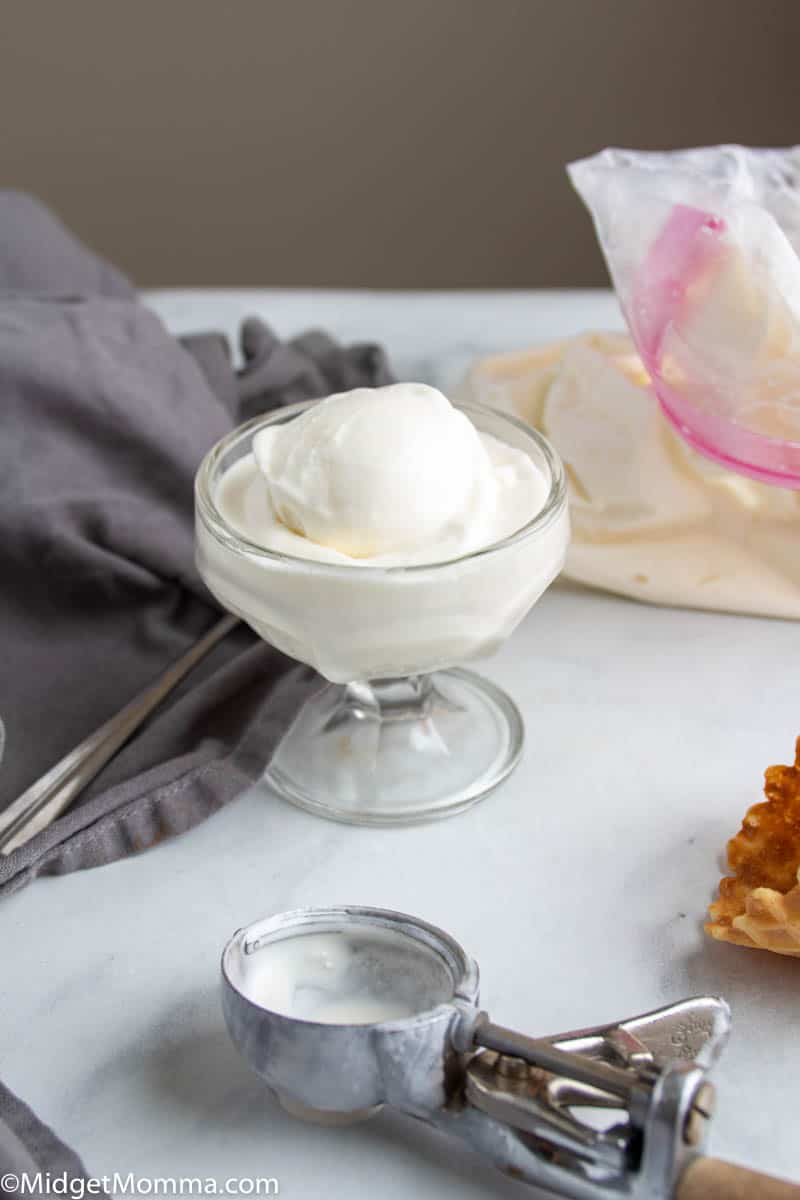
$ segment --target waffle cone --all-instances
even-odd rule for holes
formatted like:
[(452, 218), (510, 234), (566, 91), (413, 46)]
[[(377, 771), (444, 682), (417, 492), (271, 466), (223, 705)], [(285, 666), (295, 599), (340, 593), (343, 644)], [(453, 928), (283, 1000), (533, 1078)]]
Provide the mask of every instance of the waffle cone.
[(710, 920), (704, 928), (712, 937), (739, 945), (800, 957), (800, 741), (798, 737), (794, 766), (770, 766), (765, 773), (765, 800), (752, 806), (745, 815), (741, 829), (728, 843), (728, 864), (732, 874), (721, 880), (718, 900), (709, 907)]

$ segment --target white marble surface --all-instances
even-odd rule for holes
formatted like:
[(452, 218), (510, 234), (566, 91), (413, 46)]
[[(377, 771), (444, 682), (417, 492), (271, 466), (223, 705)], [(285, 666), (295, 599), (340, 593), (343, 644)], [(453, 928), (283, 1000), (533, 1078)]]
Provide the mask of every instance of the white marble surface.
[[(484, 672), (516, 696), (527, 722), (527, 751), (518, 772), (488, 800), (463, 816), (426, 826), (385, 830), (338, 826), (297, 811), (258, 787), (191, 834), (144, 854), (93, 872), (40, 880), (1, 904), (0, 1076), (72, 1143), (95, 1174), (132, 1170), (140, 1175), (277, 1176), (285, 1197), (469, 1198), (531, 1195), (421, 1127), (391, 1115), (342, 1131), (297, 1124), (274, 1105), (228, 1043), (219, 1011), (217, 977), (219, 949), (234, 928), (267, 912), (305, 904), (339, 902), (375, 904), (417, 913), (453, 932), (482, 965), (484, 1001), (496, 1020), (536, 1033), (613, 1019), (695, 992), (723, 993), (733, 1006), (734, 1036), (719, 1068), (720, 1105), (712, 1142), (717, 1154), (800, 1180), (800, 1152), (795, 1134), (800, 1053), (797, 1019), (800, 962), (713, 944), (701, 933), (703, 915), (719, 876), (721, 850), (758, 794), (764, 765), (789, 759), (799, 726), (796, 699), (797, 626), (790, 623), (653, 608), (564, 586), (550, 591)], [(176, 329), (235, 327), (241, 315), (262, 312), (284, 333), (318, 322), (346, 338), (377, 338), (387, 343), (401, 372), (447, 383), (472, 355), (612, 321), (614, 305), (604, 294), (386, 296), (269, 292), (184, 294), (158, 294), (152, 303)]]
[(624, 328), (616, 299), (606, 290), (515, 292), (397, 292), (225, 289), (200, 292), (173, 290), (150, 293), (150, 303), (173, 331), (180, 334), (205, 329), (224, 329), (235, 350), (241, 321), (251, 315), (261, 316), (283, 337), (311, 327), (323, 328), (345, 342), (379, 341), (389, 349), (397, 377), (423, 380), (446, 389), (458, 381), (472, 361), (484, 355), (518, 349), (592, 328)]

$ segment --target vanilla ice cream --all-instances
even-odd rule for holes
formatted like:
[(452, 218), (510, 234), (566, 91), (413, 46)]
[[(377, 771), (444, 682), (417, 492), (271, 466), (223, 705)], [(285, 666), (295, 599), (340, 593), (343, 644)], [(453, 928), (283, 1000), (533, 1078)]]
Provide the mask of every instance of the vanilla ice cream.
[(197, 560), (202, 577), (222, 605), (248, 622), (264, 639), (338, 683), (424, 673), (490, 654), (503, 642), (562, 568), (569, 532), (562, 465), (545, 440), (513, 418), (476, 405), (453, 407), (438, 391), (415, 383), (368, 391), (361, 390), (275, 412), (232, 433), (210, 452), (199, 470), (196, 485)]
[[(475, 427), (437, 390), (422, 384), (404, 383), (376, 389), (363, 388), (329, 397), (286, 426), (268, 427), (254, 437), (253, 454), (262, 473), (275, 516), (293, 533), (348, 556), (361, 559), (387, 554), (416, 553), (445, 543), (460, 546), (492, 535), (491, 520), (495, 506), (495, 483), (492, 463)], [(539, 478), (529, 458), (521, 455), (517, 467), (534, 487)], [(537, 499), (531, 498), (531, 516)]]
[(454, 408), (442, 393), (424, 384), (405, 383), (374, 389), (358, 389), (321, 400), (291, 423), (266, 426), (253, 437), (252, 454), (237, 462), (222, 479), (216, 502), (226, 520), (247, 539), (265, 548), (302, 558), (380, 566), (434, 563), (454, 559), (510, 536), (536, 515), (546, 500), (549, 483), (527, 453), (477, 430), (466, 415)]

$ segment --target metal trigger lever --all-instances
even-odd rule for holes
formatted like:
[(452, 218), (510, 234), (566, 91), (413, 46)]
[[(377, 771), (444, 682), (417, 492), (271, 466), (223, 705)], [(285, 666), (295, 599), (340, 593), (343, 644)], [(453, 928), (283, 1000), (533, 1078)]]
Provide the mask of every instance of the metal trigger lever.
[[(713, 1111), (713, 1086), (703, 1077), (725, 1047), (730, 1027), (728, 1007), (723, 1001), (705, 996), (614, 1024), (537, 1039), (492, 1024), (483, 1013), (473, 1022), (472, 1039), (476, 1050), (466, 1068), (465, 1098), (469, 1104), (515, 1132), (506, 1142), (507, 1162), (497, 1164), (517, 1177), (530, 1150), (524, 1135), (537, 1139), (541, 1156), (559, 1162), (554, 1170), (538, 1160), (529, 1182), (542, 1182), (566, 1195), (584, 1198), (614, 1195), (636, 1197), (673, 1197), (680, 1174), (705, 1140), (707, 1123)], [(681, 1139), (673, 1138), (673, 1121), (657, 1094), (664, 1069), (679, 1067), (682, 1061), (688, 1064), (673, 1075), (686, 1111)], [(611, 1118), (598, 1123), (597, 1111), (611, 1113)]]

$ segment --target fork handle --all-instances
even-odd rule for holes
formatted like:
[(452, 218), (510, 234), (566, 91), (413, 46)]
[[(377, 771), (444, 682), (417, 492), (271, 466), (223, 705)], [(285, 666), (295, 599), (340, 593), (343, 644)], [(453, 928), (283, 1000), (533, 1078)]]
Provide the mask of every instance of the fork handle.
[(238, 624), (238, 618), (227, 614), (219, 621), (159, 677), (157, 681), (138, 695), (119, 712), (72, 750), (12, 803), (0, 816), (0, 854), (9, 854), (45, 828), (63, 812), (127, 741), (153, 711), (206, 654)]

